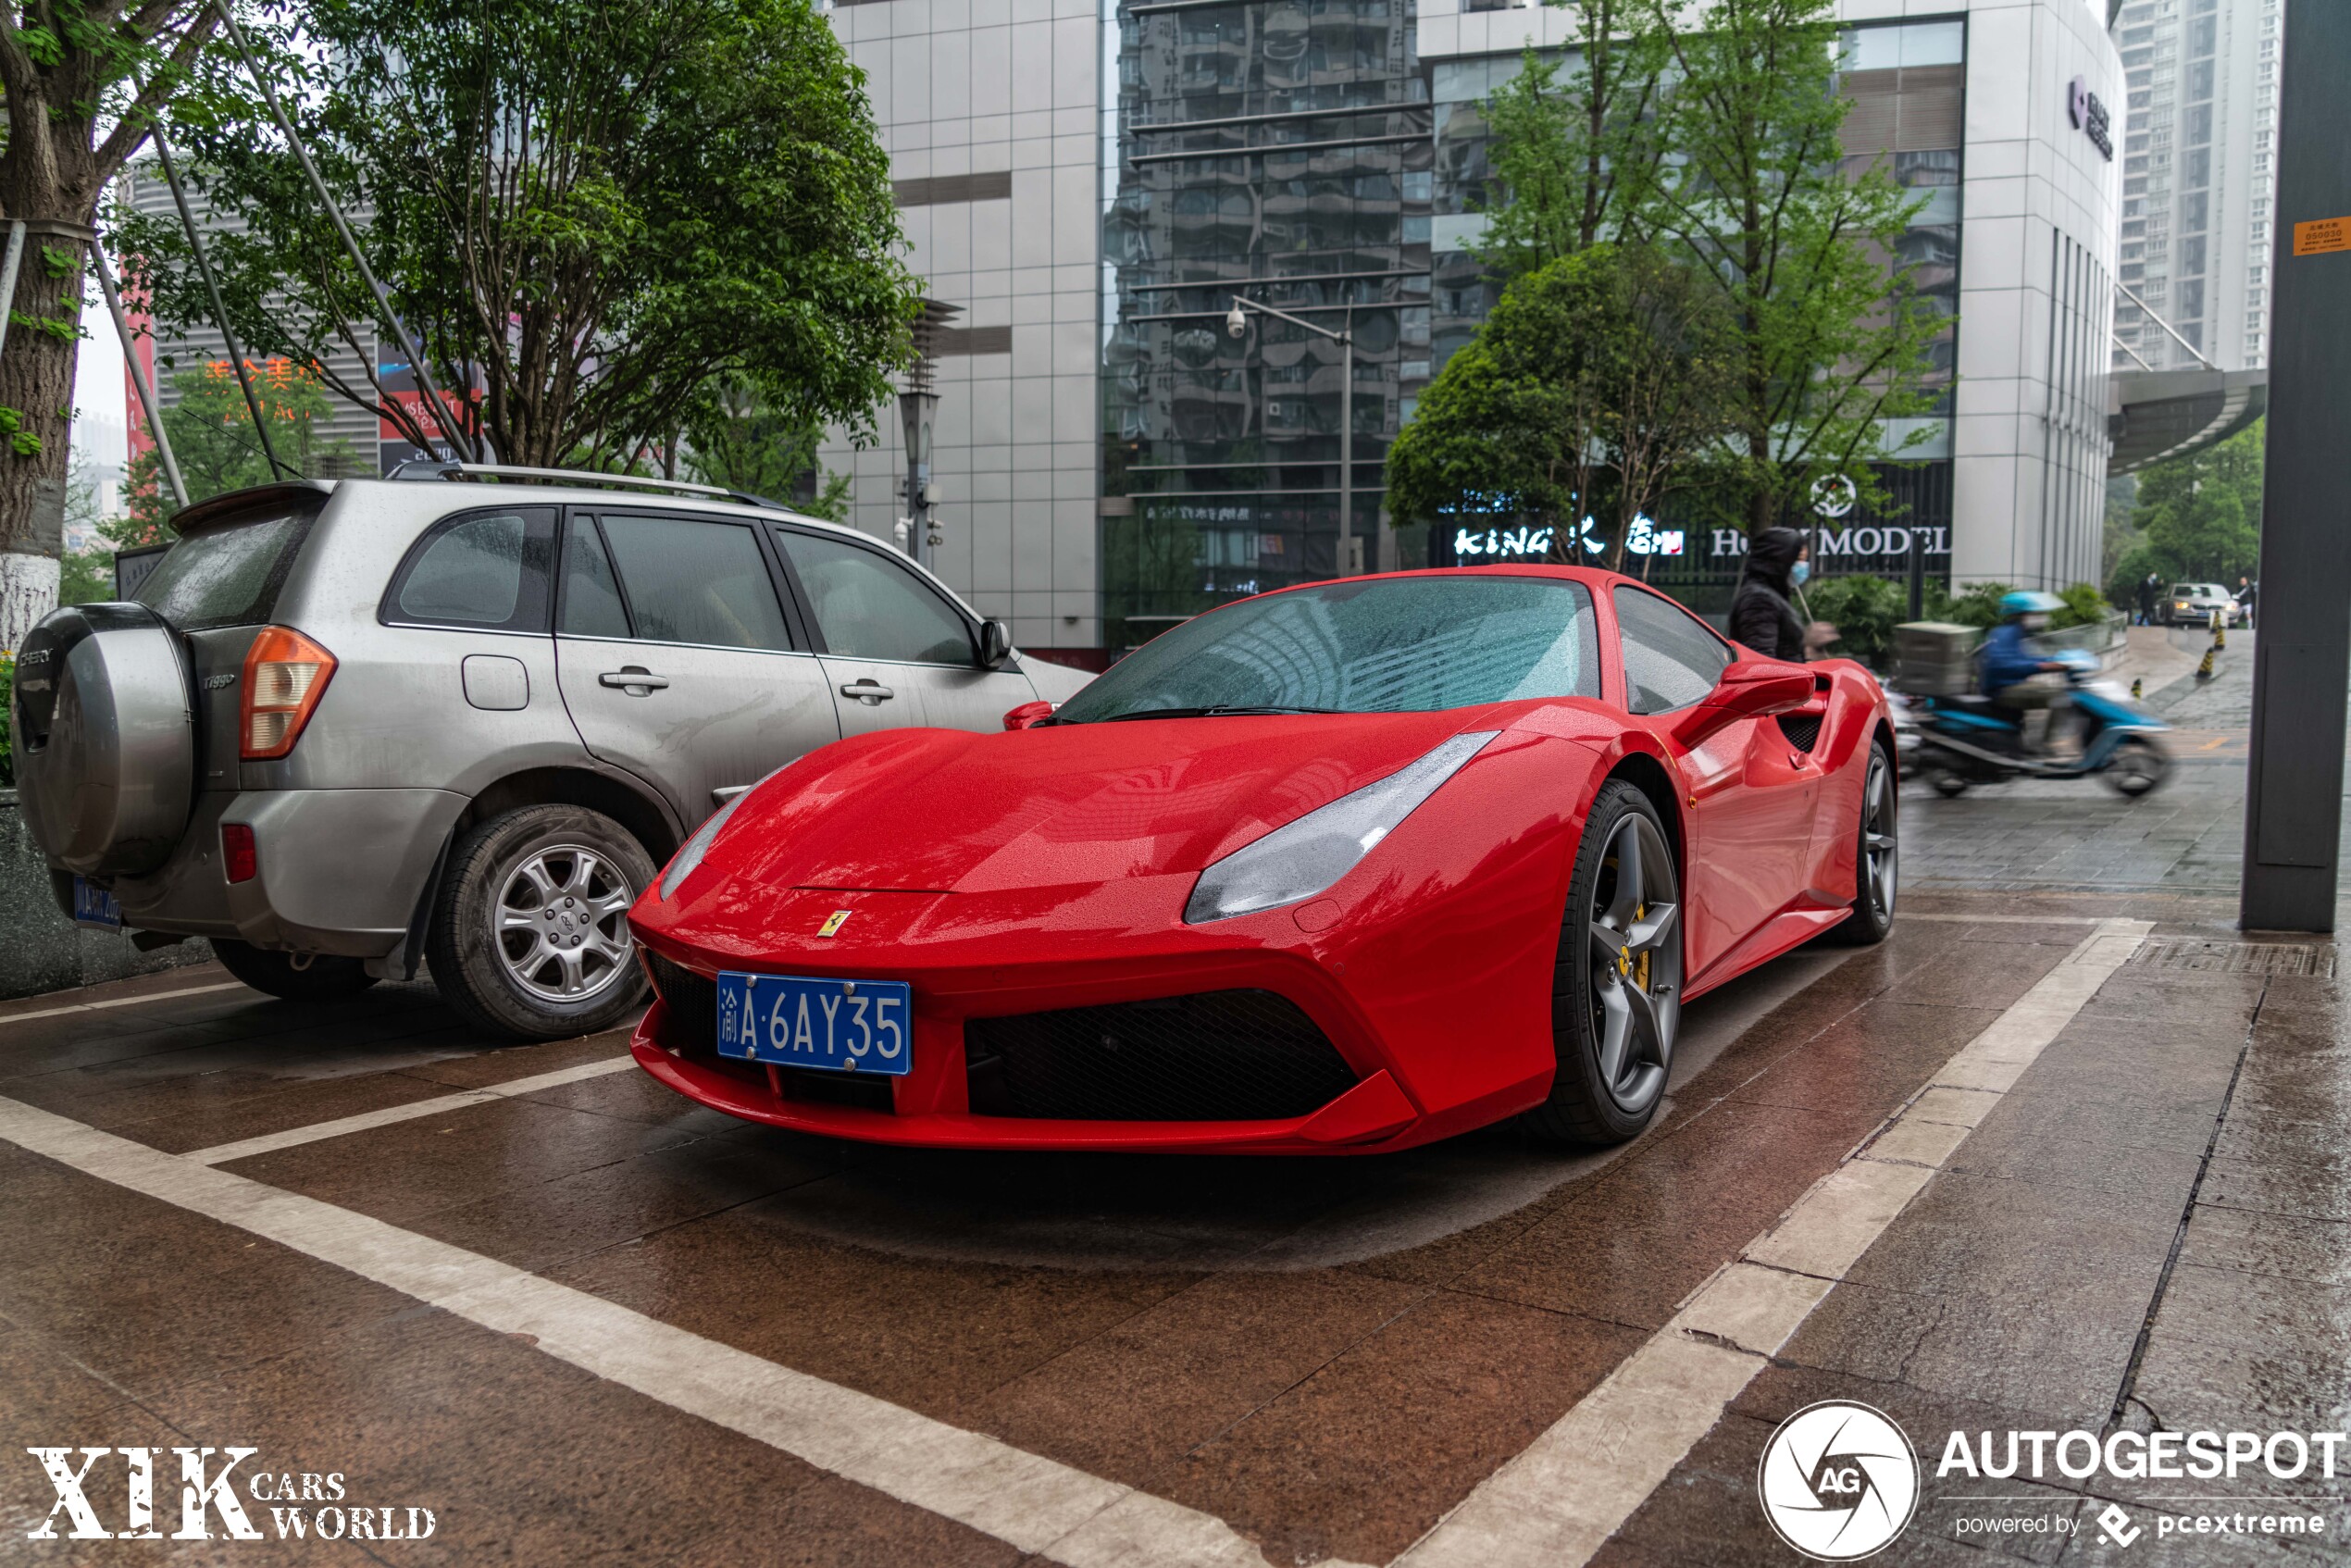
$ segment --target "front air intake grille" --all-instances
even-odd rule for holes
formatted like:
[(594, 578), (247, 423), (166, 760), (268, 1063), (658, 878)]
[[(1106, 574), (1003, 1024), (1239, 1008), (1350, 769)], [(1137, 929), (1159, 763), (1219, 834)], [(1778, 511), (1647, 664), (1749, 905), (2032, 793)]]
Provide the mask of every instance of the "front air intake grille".
[(1810, 753), (1816, 744), (1822, 725), (1822, 716), (1818, 715), (1787, 714), (1779, 716), (1776, 722), (1786, 739), (1801, 750)]
[(896, 1108), (889, 1078), (874, 1075), (836, 1074), (820, 1070), (748, 1063), (716, 1055), (716, 982), (695, 974), (648, 948), (644, 950), (655, 986), (665, 1003), (666, 1019), (660, 1041), (665, 1048), (752, 1082), (767, 1072), (785, 1099), (890, 1113)]
[(666, 1017), (663, 1044), (670, 1050), (701, 1055), (713, 1053), (716, 1038), (715, 981), (697, 975), (648, 948), (644, 950), (654, 986), (665, 1006)]
[(1355, 1076), (1322, 1031), (1292, 1002), (1264, 990), (1229, 990), (1158, 1000), (970, 1021), (964, 1026), (971, 1110), (977, 1114), (1028, 1118), (1131, 1121), (1281, 1120), (1310, 1114), (1353, 1086)]

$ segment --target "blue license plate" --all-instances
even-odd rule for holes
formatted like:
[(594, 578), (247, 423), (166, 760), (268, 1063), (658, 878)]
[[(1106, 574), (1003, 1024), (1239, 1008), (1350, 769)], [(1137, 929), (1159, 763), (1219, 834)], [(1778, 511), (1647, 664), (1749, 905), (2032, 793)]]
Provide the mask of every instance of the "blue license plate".
[(116, 896), (111, 890), (91, 884), (83, 877), (77, 876), (73, 878), (74, 921), (77, 925), (107, 929), (119, 929), (121, 926), (121, 912)]
[(911, 986), (905, 982), (804, 977), (722, 971), (717, 977), (717, 1052), (720, 1055), (760, 1063), (895, 1076), (907, 1075), (911, 1064)]

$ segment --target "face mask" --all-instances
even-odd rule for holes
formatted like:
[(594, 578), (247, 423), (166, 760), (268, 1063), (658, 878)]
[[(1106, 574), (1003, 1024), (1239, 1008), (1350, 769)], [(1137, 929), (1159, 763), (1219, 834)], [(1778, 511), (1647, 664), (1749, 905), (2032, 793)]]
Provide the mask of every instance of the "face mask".
[(1809, 562), (1799, 561), (1791, 567), (1791, 581), (1798, 587), (1810, 580), (1810, 569)]
[(2029, 615), (2022, 617), (2021, 623), (2023, 629), (2029, 633), (2038, 633), (2046, 629), (2048, 623), (2048, 617), (2041, 615)]

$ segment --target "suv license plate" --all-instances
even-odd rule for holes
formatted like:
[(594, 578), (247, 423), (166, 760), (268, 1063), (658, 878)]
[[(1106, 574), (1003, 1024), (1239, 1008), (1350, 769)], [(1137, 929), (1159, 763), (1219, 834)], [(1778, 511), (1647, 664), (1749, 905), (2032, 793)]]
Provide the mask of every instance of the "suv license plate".
[(717, 1052), (723, 1056), (765, 1064), (896, 1076), (908, 1074), (911, 1064), (911, 986), (907, 982), (806, 977), (722, 971), (716, 978)]
[(110, 889), (93, 885), (81, 876), (73, 877), (74, 924), (106, 929), (120, 929), (121, 915), (118, 899)]

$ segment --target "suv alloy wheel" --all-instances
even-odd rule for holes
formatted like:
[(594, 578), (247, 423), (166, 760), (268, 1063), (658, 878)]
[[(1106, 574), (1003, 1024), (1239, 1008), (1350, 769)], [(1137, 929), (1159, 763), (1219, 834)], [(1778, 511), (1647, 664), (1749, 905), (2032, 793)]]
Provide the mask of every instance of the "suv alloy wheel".
[(644, 984), (626, 923), (627, 911), (657, 869), (642, 847), (616, 820), (583, 807), (553, 804), (518, 808), (478, 824), (459, 837), (440, 887), (427, 940), (429, 965), (442, 996), (472, 1023), (494, 1031), (542, 1040), (588, 1034), (614, 1027), (630, 1016), (643, 999)]

